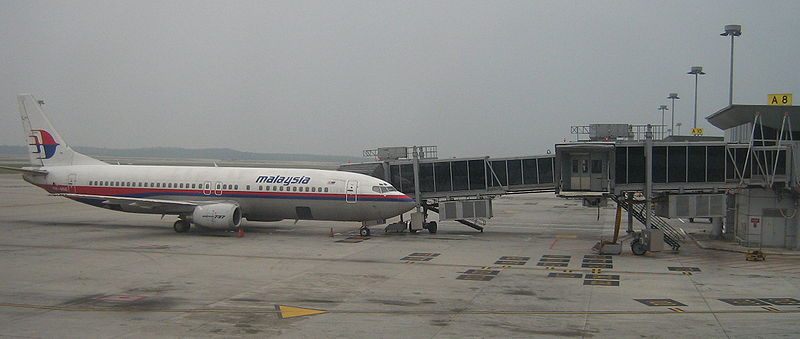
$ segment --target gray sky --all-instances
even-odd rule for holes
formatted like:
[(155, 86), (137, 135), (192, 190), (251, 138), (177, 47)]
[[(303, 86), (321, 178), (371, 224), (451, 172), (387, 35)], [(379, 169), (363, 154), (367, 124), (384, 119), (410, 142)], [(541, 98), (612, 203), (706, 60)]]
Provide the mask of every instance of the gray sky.
[(686, 74), (692, 65), (701, 65), (708, 74), (700, 78), (698, 124), (712, 134), (722, 134), (703, 119), (728, 103), (729, 38), (719, 36), (725, 24), (742, 24), (744, 34), (736, 40), (734, 103), (765, 104), (768, 93), (794, 93), (800, 102), (800, 19), (800, 1), (299, 1), (0, 1), (0, 144), (24, 145), (15, 96), (28, 91), (47, 101), (45, 108), (60, 134), (73, 145), (119, 148), (161, 146), (234, 148), (242, 151), (358, 155), (363, 149), (399, 145), (438, 145), (440, 156), (500, 156), (541, 154), (568, 135), (570, 126), (594, 123), (660, 123), (659, 104), (668, 104), (668, 92), (679, 92), (676, 121), (683, 122), (682, 132), (687, 132), (692, 122), (694, 77)]

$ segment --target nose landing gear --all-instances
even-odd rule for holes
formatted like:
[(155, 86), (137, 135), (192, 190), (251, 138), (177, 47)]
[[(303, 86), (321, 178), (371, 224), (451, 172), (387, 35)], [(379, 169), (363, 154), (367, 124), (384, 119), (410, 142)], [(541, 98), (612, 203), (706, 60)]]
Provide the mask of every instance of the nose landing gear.
[(361, 227), (363, 228), (360, 228), (359, 233), (360, 235), (365, 237), (370, 236), (371, 233), (369, 228), (365, 227)]

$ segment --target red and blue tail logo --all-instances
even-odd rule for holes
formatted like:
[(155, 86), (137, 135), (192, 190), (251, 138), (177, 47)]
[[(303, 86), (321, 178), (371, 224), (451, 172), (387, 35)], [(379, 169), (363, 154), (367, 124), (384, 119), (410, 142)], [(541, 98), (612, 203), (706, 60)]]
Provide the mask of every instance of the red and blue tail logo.
[(35, 150), (32, 150), (32, 153), (36, 154), (40, 154), (38, 159), (49, 159), (53, 157), (55, 153), (56, 149), (59, 145), (54, 139), (50, 133), (44, 130), (32, 130), (32, 134), (29, 136), (32, 140), (34, 142), (28, 145), (35, 146)]

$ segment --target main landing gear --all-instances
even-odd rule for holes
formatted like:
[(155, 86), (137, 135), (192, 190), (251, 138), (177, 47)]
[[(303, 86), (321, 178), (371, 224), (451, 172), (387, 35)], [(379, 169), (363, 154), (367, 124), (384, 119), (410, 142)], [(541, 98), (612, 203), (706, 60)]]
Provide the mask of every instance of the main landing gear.
[(174, 223), (173, 227), (176, 233), (183, 233), (188, 232), (191, 226), (191, 224), (187, 221), (183, 219), (179, 219)]
[(361, 227), (359, 231), (359, 234), (364, 237), (370, 236), (371, 233), (369, 228), (365, 227)]

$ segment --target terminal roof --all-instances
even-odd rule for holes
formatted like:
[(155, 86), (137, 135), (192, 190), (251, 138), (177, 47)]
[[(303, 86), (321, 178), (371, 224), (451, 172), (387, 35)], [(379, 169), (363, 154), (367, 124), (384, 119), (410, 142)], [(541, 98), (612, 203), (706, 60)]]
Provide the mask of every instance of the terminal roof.
[(723, 109), (705, 118), (714, 126), (724, 130), (745, 124), (750, 123), (754, 121), (754, 117), (757, 112), (762, 114), (762, 125), (774, 128), (779, 128), (782, 124), (784, 112), (796, 118), (792, 122), (792, 131), (800, 131), (800, 106), (755, 105), (738, 105), (734, 104)]

